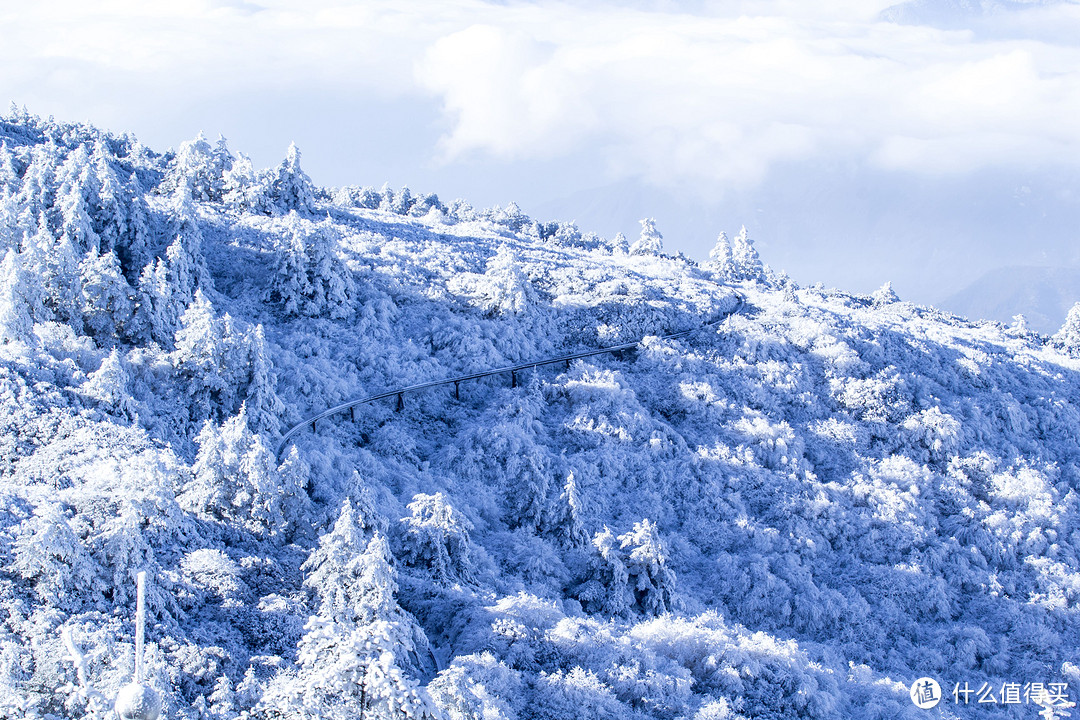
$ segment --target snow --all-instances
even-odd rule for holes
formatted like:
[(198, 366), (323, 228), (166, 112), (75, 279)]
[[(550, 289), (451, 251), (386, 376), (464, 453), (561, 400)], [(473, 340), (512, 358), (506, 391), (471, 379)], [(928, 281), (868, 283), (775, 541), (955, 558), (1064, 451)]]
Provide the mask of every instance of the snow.
[[(663, 254), (656, 226), (646, 221), (635, 251), (565, 223), (535, 222), (514, 205), (484, 210), (403, 189), (316, 188), (302, 171), (298, 149), (267, 172), (201, 138), (161, 156), (126, 137), (21, 115), (0, 123), (0, 597), (0, 717), (103, 717), (134, 671), (134, 578), (148, 573), (144, 678), (170, 718), (401, 716), (463, 718), (926, 718), (908, 697), (912, 681), (928, 675), (944, 688), (940, 717), (1033, 717), (1037, 705), (956, 704), (953, 684), (1064, 683), (1075, 700), (1080, 642), (1080, 365), (1072, 320), (1053, 338), (906, 303), (885, 287), (871, 297), (796, 285), (763, 265), (745, 229), (703, 265)], [(323, 420), (273, 452), (285, 429), (335, 404), (405, 386), (640, 339), (637, 350), (519, 372), (517, 387), (498, 375), (411, 394), (400, 412), (391, 399)]]

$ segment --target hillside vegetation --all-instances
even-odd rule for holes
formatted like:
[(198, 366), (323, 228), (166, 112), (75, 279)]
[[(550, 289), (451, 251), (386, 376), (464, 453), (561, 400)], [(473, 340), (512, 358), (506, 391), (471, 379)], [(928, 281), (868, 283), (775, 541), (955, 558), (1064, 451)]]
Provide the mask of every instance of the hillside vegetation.
[[(747, 234), (720, 238), (708, 263), (666, 254), (654, 223), (643, 220), (641, 238), (603, 238), (563, 222), (535, 222), (514, 205), (483, 210), (406, 190), (313, 187), (293, 147), (279, 166), (258, 172), (248, 159), (202, 137), (161, 155), (130, 137), (12, 112), (0, 129), (0, 718), (102, 718), (133, 670), (135, 574), (145, 569), (150, 579), (147, 667), (172, 719), (435, 717), (483, 720), (1036, 717), (1038, 706), (998, 699), (1003, 684), (1065, 683), (1076, 700), (1080, 638), (1080, 314), (1054, 338), (911, 305), (886, 288), (872, 297), (798, 285), (762, 265)], [(299, 433), (275, 456), (283, 431), (331, 405), (396, 387), (640, 339), (639, 349), (507, 376), (436, 388), (359, 408)], [(946, 697), (934, 711), (915, 708), (907, 690), (922, 675), (938, 679)], [(955, 702), (956, 686), (992, 687), (996, 703)], [(84, 656), (76, 668), (64, 637)], [(657, 336), (701, 327), (678, 340)]]

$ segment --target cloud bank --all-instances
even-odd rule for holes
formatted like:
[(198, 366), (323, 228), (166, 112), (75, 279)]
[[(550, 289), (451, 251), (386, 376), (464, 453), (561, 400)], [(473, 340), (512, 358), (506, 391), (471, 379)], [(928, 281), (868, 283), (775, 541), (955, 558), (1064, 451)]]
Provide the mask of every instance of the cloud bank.
[(148, 100), (180, 111), (240, 94), (274, 93), (283, 100), (322, 93), (328, 104), (311, 112), (334, 112), (334, 97), (415, 98), (436, 103), (441, 139), (429, 152), (446, 164), (481, 155), (511, 161), (572, 155), (586, 148), (603, 158), (608, 179), (635, 177), (656, 185), (717, 192), (758, 183), (778, 164), (841, 156), (885, 170), (921, 173), (968, 173), (991, 167), (1080, 163), (1080, 46), (1080, 4), (1003, 4), (996, 13), (979, 12), (970, 30), (936, 29), (925, 5), (883, 16), (907, 18), (907, 24), (880, 20), (886, 3), (829, 2), (812, 7), (792, 2), (695, 3), (687, 13), (664, 3), (613, 4), (440, 2), (428, 3), (262, 2), (195, 0), (159, 5), (125, 1), (76, 3), (45, 0), (0, 18), (10, 46), (0, 70), (11, 98), (75, 115), (114, 114)]

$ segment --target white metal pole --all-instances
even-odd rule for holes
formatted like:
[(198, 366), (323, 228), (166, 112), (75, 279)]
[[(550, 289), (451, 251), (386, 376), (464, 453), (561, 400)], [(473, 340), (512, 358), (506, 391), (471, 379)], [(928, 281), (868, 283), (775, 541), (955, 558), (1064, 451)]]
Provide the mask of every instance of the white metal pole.
[(141, 684), (143, 677), (143, 670), (142, 666), (145, 631), (145, 571), (140, 571), (137, 575), (137, 601), (136, 626), (135, 671), (134, 683)]

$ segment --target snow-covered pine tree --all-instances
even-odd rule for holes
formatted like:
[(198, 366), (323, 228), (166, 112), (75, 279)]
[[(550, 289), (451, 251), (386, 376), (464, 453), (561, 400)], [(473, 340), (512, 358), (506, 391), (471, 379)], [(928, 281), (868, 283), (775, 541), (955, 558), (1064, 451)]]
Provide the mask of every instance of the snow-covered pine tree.
[(130, 394), (130, 378), (118, 349), (114, 347), (102, 362), (98, 370), (90, 374), (84, 386), (86, 394), (102, 403), (119, 416), (130, 419), (135, 417), (136, 405)]
[(157, 343), (160, 347), (169, 347), (172, 343), (174, 334), (179, 321), (179, 299), (174, 297), (173, 288), (169, 280), (168, 266), (164, 260), (160, 259), (146, 263), (139, 278), (137, 288), (137, 303), (129, 335)]
[(1072, 353), (1080, 353), (1080, 302), (1076, 302), (1070, 309), (1062, 326), (1057, 333), (1053, 336), (1053, 340), (1060, 346)]
[(80, 145), (67, 156), (57, 173), (56, 180), (58, 184), (56, 203), (60, 212), (59, 234), (67, 237), (75, 250), (75, 257), (79, 258), (92, 248), (100, 248), (100, 239), (95, 230), (91, 215), (91, 209), (97, 197), (96, 177), (85, 145)]
[(629, 575), (618, 542), (610, 529), (605, 526), (603, 531), (596, 533), (592, 540), (593, 552), (589, 557), (586, 576), (576, 587), (573, 594), (586, 612), (603, 614), (609, 616), (625, 616), (634, 605), (635, 599), (628, 582)]
[(302, 567), (307, 573), (304, 584), (316, 591), (320, 599), (319, 614), (308, 622), (298, 648), (299, 669), (275, 677), (257, 710), (274, 717), (359, 717), (367, 718), (430, 717), (432, 711), (425, 695), (405, 673), (402, 667), (416, 666), (417, 650), (428, 652), (426, 637), (414, 621), (396, 602), (397, 585), (386, 538), (377, 531), (369, 537), (365, 530), (366, 523), (346, 499), (332, 531), (325, 534)]
[(19, 174), (15, 166), (14, 157), (8, 146), (6, 139), (0, 141), (0, 196), (5, 198), (15, 193), (19, 186)]
[(705, 268), (715, 273), (723, 280), (732, 279), (735, 275), (735, 263), (731, 244), (725, 232), (721, 231), (714, 246), (709, 253), (709, 259), (705, 264)]
[(644, 218), (640, 220), (641, 228), (641, 232), (638, 240), (633, 243), (629, 249), (630, 255), (659, 255), (662, 251), (663, 247), (662, 236), (656, 227), (656, 222), (654, 218)]
[(657, 615), (667, 612), (673, 608), (675, 575), (667, 566), (666, 553), (655, 525), (646, 518), (635, 524), (631, 531), (619, 536), (620, 547), (625, 554), (625, 564), (628, 580), (633, 591), (637, 608), (646, 615)]
[(472, 525), (467, 518), (450, 505), (441, 492), (433, 494), (416, 494), (409, 505), (410, 515), (401, 519), (401, 541), (403, 562), (408, 566), (426, 569), (438, 583), (445, 585), (472, 581), (474, 570), (470, 556), (470, 533)]
[(270, 437), (280, 436), (281, 420), (284, 410), (284, 406), (276, 392), (277, 379), (274, 373), (261, 323), (246, 334), (244, 339), (248, 354), (248, 366), (249, 376), (244, 393), (244, 403), (247, 410), (249, 425), (254, 432)]
[(732, 258), (734, 269), (735, 279), (761, 281), (765, 279), (763, 265), (745, 226), (742, 226), (739, 233), (732, 242)]
[(308, 276), (307, 267), (307, 256), (302, 232), (296, 213), (290, 213), (286, 221), (290, 228), (280, 237), (279, 244), (273, 255), (273, 272), (269, 289), (270, 300), (280, 302), (286, 315), (291, 316), (298, 315), (313, 293)]
[(522, 270), (515, 254), (511, 248), (505, 244), (500, 246), (496, 254), (488, 260), (483, 278), (477, 290), (478, 305), (489, 315), (521, 315), (536, 301), (536, 294), (528, 278)]
[(261, 437), (249, 428), (245, 409), (242, 405), (239, 413), (219, 426), (208, 419), (196, 439), (199, 448), (189, 481), (184, 486), (177, 499), (185, 509), (216, 520), (237, 522), (258, 536), (285, 541), (289, 534), (301, 525), (308, 512), (308, 499), (304, 488), (296, 486), (302, 481), (306, 486), (306, 480), (295, 463), (287, 482), (282, 482), (272, 450)]
[[(30, 161), (22, 176), (16, 197), (20, 213), (20, 224), (26, 228), (35, 227), (41, 217), (46, 217), (53, 212), (56, 185), (55, 180), (57, 168), (60, 162), (60, 152), (54, 142), (35, 145), (30, 155)], [(54, 222), (48, 220), (45, 227), (50, 230), (59, 225), (59, 221)]]
[(589, 536), (582, 522), (581, 517), (582, 504), (580, 488), (572, 470), (567, 475), (558, 503), (558, 507), (550, 524), (549, 532), (556, 537), (561, 544), (568, 547), (580, 547), (588, 544)]
[(301, 168), (300, 163), (301, 154), (295, 143), (291, 143), (287, 151), (286, 157), (278, 167), (272, 171), (266, 192), (270, 206), (277, 212), (295, 211), (306, 214), (314, 211), (314, 192), (311, 180)]
[(151, 247), (152, 235), (147, 218), (148, 210), (142, 186), (137, 176), (133, 171), (121, 193), (127, 200), (127, 209), (125, 233), (117, 243), (116, 251), (124, 274), (132, 285), (137, 284), (140, 272), (152, 258)]
[(128, 233), (125, 207), (131, 203), (125, 196), (125, 189), (113, 168), (115, 158), (101, 139), (95, 142), (91, 159), (97, 192), (96, 202), (90, 214), (93, 226), (100, 239), (100, 252), (116, 251)]
[(621, 232), (617, 232), (612, 241), (612, 251), (616, 254), (629, 254), (629, 246), (626, 236)]
[(221, 321), (217, 318), (211, 303), (200, 290), (195, 290), (195, 296), (180, 319), (180, 326), (175, 335), (175, 350), (172, 356), (173, 363), (180, 376), (186, 379), (188, 387), (190, 417), (194, 420), (202, 420), (210, 417), (212, 409), (220, 406), (221, 395), (228, 389), (228, 384), (222, 372), (223, 364), (224, 341)]
[(892, 288), (891, 281), (887, 281), (876, 291), (871, 296), (875, 306), (883, 306), (899, 302), (900, 298)]
[(34, 344), (32, 307), (30, 303), (28, 282), (19, 256), (13, 248), (9, 248), (0, 266), (0, 344), (18, 343), (28, 345)]
[(311, 290), (307, 300), (305, 312), (314, 318), (326, 314), (335, 319), (342, 319), (352, 315), (352, 301), (355, 294), (355, 289), (350, 272), (338, 253), (339, 242), (331, 221), (328, 217), (317, 224), (304, 241), (306, 257), (308, 284)]
[(220, 137), (213, 147), (201, 132), (194, 140), (183, 142), (172, 161), (159, 188), (162, 193), (174, 193), (182, 186), (186, 186), (189, 193), (194, 199), (205, 202), (221, 200), (225, 192), (225, 174), (232, 168), (233, 160), (224, 138)]
[(101, 589), (94, 561), (73, 530), (59, 503), (44, 499), (35, 509), (33, 515), (21, 522), (15, 532), (16, 538), (12, 548), (12, 561), (9, 570), (31, 583), (38, 598), (50, 607), (70, 611), (77, 610), (86, 599)]
[(96, 248), (92, 248), (80, 264), (82, 318), (88, 334), (95, 338), (102, 344), (113, 342), (126, 334), (134, 312), (134, 291), (128, 284), (121, 271), (119, 262), (112, 250), (99, 255)]
[(223, 173), (223, 202), (238, 212), (246, 210), (255, 213), (268, 215), (273, 213), (269, 196), (270, 175), (266, 173), (257, 173), (250, 158), (241, 152), (234, 158), (230, 169)]

